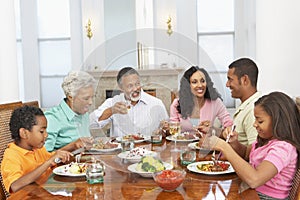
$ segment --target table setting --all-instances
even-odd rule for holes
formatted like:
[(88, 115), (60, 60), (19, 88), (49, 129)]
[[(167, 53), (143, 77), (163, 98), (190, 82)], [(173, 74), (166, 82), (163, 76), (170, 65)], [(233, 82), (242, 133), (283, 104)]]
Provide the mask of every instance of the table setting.
[[(213, 196), (214, 192), (217, 198), (224, 199), (224, 193), (227, 199), (247, 199), (240, 190), (240, 185), (242, 181), (238, 178), (230, 164), (221, 158), (218, 162), (224, 162), (229, 165), (227, 170), (219, 172), (212, 172), (201, 170), (200, 165), (209, 164), (213, 163), (211, 157), (212, 151), (202, 152), (201, 149), (193, 148), (200, 141), (194, 140), (182, 142), (177, 141), (175, 146), (175, 141), (163, 137), (161, 142), (151, 142), (151, 135), (150, 139), (135, 143), (133, 142), (134, 146), (127, 149), (122, 148), (121, 141), (116, 139), (116, 137), (98, 138), (90, 149), (86, 148), (79, 154), (79, 158), (70, 165), (60, 163), (60, 166), (53, 169), (53, 173), (49, 175), (49, 179), (45, 178), (44, 182), (31, 184), (18, 192), (12, 195), (10, 199), (17, 199), (21, 195), (30, 196), (35, 195), (36, 187), (42, 187), (55, 192), (55, 188), (60, 191), (64, 188), (72, 198), (85, 198), (86, 193), (90, 192), (92, 186), (94, 192), (100, 191), (105, 194), (105, 199), (123, 198), (140, 199), (146, 198), (155, 199), (169, 199), (177, 195), (185, 199), (190, 199), (195, 193), (199, 196)], [(155, 178), (160, 172), (170, 173), (168, 180), (158, 181)], [(173, 173), (178, 176), (182, 173), (175, 174), (176, 170), (184, 173), (184, 177), (176, 186), (177, 180), (181, 180), (180, 178), (171, 178)], [(203, 181), (212, 184), (218, 182), (223, 189), (223, 193), (217, 186), (214, 190), (211, 186), (206, 186)], [(250, 189), (246, 194), (255, 200), (257, 193)], [(106, 149), (103, 147), (106, 143), (116, 144)], [(85, 171), (81, 171), (76, 165), (84, 165)], [(41, 192), (39, 196), (49, 196)], [(174, 188), (168, 188), (171, 184)], [(205, 194), (201, 192), (208, 190)], [(175, 147), (177, 151), (172, 151)], [(75, 191), (83, 191), (79, 193)], [(57, 197), (53, 194), (54, 198)], [(166, 176), (165, 174), (160, 176)]]

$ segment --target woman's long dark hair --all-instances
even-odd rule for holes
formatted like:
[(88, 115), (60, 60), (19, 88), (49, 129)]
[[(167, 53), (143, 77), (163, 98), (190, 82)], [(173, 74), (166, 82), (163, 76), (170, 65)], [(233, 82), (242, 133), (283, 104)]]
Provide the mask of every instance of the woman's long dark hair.
[[(291, 144), (297, 148), (298, 156), (298, 166), (300, 162), (299, 154), (300, 148), (300, 136), (299, 138), (300, 130), (300, 115), (296, 104), (294, 100), (287, 95), (281, 92), (273, 92), (263, 96), (255, 102), (255, 106), (261, 106), (266, 113), (271, 117), (272, 122), (273, 138), (280, 140), (285, 141)], [(257, 147), (265, 144), (270, 140), (264, 139), (258, 136), (258, 143)]]
[(203, 98), (211, 100), (215, 100), (219, 97), (221, 100), (221, 96), (218, 92), (217, 89), (213, 87), (214, 85), (209, 75), (205, 69), (204, 68), (200, 68), (197, 66), (193, 66), (186, 70), (180, 82), (179, 97), (179, 104), (177, 107), (178, 112), (181, 114), (184, 119), (185, 119), (190, 116), (193, 110), (194, 106), (193, 96), (194, 96), (191, 91), (190, 84), (190, 78), (194, 73), (198, 71), (202, 72), (205, 76), (206, 81), (207, 85), (206, 91)]

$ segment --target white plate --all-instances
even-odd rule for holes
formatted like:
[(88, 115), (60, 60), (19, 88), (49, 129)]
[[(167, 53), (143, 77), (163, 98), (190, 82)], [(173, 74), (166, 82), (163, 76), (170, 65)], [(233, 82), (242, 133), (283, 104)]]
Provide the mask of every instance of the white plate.
[(171, 135), (170, 135), (166, 137), (167, 140), (181, 142), (190, 142), (194, 141), (199, 140), (199, 137), (195, 136), (195, 138), (191, 139), (175, 139), (177, 138)]
[(229, 162), (225, 161), (225, 163), (230, 165), (228, 169), (225, 171), (215, 172), (203, 171), (198, 169), (197, 166), (199, 164), (209, 164), (214, 162), (211, 161), (199, 161), (201, 162), (197, 162), (189, 164), (187, 167), (188, 170), (193, 172), (198, 173), (209, 175), (218, 175), (231, 173), (235, 172), (235, 171)]
[[(84, 176), (87, 174), (85, 173), (86, 172), (77, 174), (71, 173), (68, 171), (66, 171), (68, 165), (69, 167), (69, 165), (68, 163), (67, 165), (63, 165), (55, 168), (54, 170), (53, 168), (53, 173), (57, 175), (65, 176), (74, 177)], [(84, 163), (79, 163), (80, 165), (84, 165)]]
[(117, 155), (119, 158), (124, 159), (130, 162), (135, 163), (136, 163), (140, 161), (142, 157), (147, 155), (155, 157), (157, 156), (157, 153), (153, 151), (149, 151), (145, 154), (142, 156), (138, 155), (139, 156), (129, 157), (128, 158), (129, 151), (124, 151), (126, 152), (122, 152)]
[(91, 148), (90, 150), (92, 151), (105, 152), (111, 152), (116, 150), (121, 149), (121, 144), (119, 143), (114, 143), (112, 144), (117, 144), (118, 146), (114, 148), (106, 149)]
[[(136, 168), (138, 164), (139, 163), (135, 163), (133, 164), (128, 166), (128, 170), (134, 173), (137, 173), (143, 177), (149, 178), (152, 177), (153, 172), (147, 172), (141, 171), (137, 171)], [(173, 169), (173, 165), (165, 162), (163, 162), (163, 164), (166, 170), (168, 170)]]
[[(134, 140), (134, 143), (140, 143), (151, 139), (150, 136), (143, 136), (143, 139), (139, 140)], [(117, 142), (121, 142), (122, 141), (122, 137), (117, 137), (116, 140)]]
[(192, 142), (194, 143), (189, 143), (188, 146), (189, 148), (202, 151), (205, 152), (209, 152), (212, 150), (204, 148), (198, 146), (197, 143), (199, 142)]

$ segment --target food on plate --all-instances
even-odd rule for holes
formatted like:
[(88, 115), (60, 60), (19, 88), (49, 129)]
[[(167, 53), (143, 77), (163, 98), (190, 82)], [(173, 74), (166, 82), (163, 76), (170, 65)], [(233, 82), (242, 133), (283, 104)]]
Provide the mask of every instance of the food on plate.
[(93, 148), (98, 149), (112, 149), (118, 147), (118, 144), (116, 143), (112, 143), (108, 141), (104, 141), (100, 139), (101, 140), (97, 140), (93, 145)]
[(146, 156), (146, 155), (151, 153), (152, 152), (143, 147), (137, 147), (133, 149), (129, 151), (129, 152), (126, 157), (129, 158), (141, 157)]
[(162, 170), (164, 171), (157, 172), (153, 174), (153, 177), (158, 186), (167, 191), (174, 191), (184, 180), (186, 173), (184, 170)]
[(178, 140), (187, 140), (196, 139), (196, 137), (193, 133), (185, 132), (183, 133), (182, 133), (176, 136), (175, 138)]
[(130, 135), (126, 135), (122, 137), (124, 141), (125, 140), (131, 140), (129, 139), (138, 140), (143, 140), (144, 139), (143, 135), (139, 134), (128, 134)]
[(211, 163), (202, 164), (198, 164), (197, 167), (199, 170), (209, 172), (219, 172), (228, 170), (229, 166), (230, 166), (230, 164), (223, 162), (217, 162), (215, 165), (212, 161)]
[(143, 157), (142, 157), (141, 161), (137, 164), (136, 169), (137, 171), (152, 172), (156, 172), (161, 171), (165, 169), (165, 167), (162, 161), (158, 159), (153, 157), (154, 156), (145, 156)]
[(71, 163), (65, 166), (63, 170), (66, 173), (74, 174), (78, 174), (85, 173), (86, 171), (86, 164), (84, 163), (71, 162)]

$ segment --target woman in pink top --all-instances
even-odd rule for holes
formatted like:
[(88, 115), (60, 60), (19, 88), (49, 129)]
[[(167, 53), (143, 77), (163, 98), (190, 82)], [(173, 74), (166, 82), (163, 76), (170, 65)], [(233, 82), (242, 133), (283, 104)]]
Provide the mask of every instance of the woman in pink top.
[[(203, 130), (203, 127), (207, 127), (212, 126), (214, 122), (217, 117), (219, 119), (223, 127), (227, 127), (233, 124), (231, 117), (221, 99), (221, 96), (213, 86), (214, 84), (206, 70), (197, 66), (193, 66), (186, 70), (180, 82), (179, 97), (173, 101), (170, 107), (170, 121), (180, 121), (181, 125), (182, 131), (190, 131), (197, 127), (201, 130)], [(195, 126), (193, 129), (193, 125)]]
[(300, 162), (299, 154), (300, 146), (300, 116), (295, 103), (290, 97), (280, 92), (274, 92), (260, 98), (255, 104), (254, 112), (255, 118), (254, 126), (258, 133), (257, 141), (248, 146), (243, 145), (237, 141), (237, 132), (232, 132), (229, 144), (218, 138), (213, 136), (208, 140), (212, 148), (216, 150), (220, 150), (232, 165), (239, 177), (251, 187), (256, 189), (261, 199), (288, 199), (289, 193), (296, 170)]

